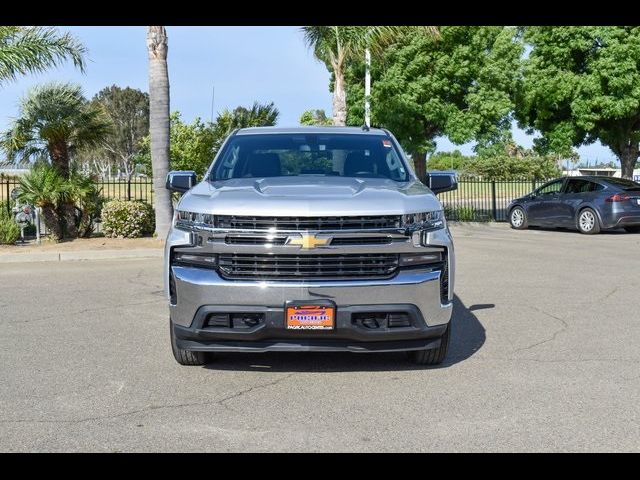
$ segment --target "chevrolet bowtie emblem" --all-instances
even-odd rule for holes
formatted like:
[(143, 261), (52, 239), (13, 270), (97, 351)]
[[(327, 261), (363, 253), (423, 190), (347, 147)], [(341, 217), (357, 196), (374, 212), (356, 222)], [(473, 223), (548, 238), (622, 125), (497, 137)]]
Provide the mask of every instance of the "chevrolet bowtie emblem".
[(303, 234), (299, 237), (289, 237), (287, 245), (299, 245), (303, 249), (313, 249), (319, 246), (324, 246), (329, 244), (331, 238), (318, 238), (312, 234)]

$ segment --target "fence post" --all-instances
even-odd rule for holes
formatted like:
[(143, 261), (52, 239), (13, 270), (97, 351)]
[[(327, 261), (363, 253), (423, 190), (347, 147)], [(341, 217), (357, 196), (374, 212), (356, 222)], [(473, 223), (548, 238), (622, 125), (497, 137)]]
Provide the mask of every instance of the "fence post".
[(10, 188), (9, 182), (9, 178), (5, 176), (5, 182), (6, 187), (5, 189), (6, 193), (7, 205), (7, 212), (10, 217), (11, 215), (10, 196), (10, 192), (9, 188)]
[(127, 200), (130, 201), (131, 199), (131, 180), (132, 179), (128, 178), (127, 183)]
[(497, 222), (497, 210), (496, 189), (496, 184), (495, 180), (491, 180), (492, 198), (492, 212), (493, 220)]
[(535, 190), (536, 188), (536, 180), (534, 177), (532, 180), (532, 190)]

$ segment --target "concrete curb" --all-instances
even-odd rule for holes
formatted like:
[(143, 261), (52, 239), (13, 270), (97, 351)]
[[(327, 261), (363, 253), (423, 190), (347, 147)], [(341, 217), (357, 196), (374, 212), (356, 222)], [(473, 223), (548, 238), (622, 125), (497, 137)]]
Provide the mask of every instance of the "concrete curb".
[(21, 263), (44, 262), (74, 261), (112, 259), (159, 258), (163, 256), (163, 249), (149, 248), (143, 249), (121, 250), (96, 250), (74, 251), (46, 252), (18, 253), (0, 254), (0, 263)]

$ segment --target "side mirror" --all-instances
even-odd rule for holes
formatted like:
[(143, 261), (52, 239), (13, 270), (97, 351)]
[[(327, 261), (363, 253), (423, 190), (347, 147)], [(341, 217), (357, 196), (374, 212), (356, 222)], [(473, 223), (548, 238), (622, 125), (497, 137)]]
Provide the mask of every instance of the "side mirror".
[(172, 171), (168, 173), (166, 181), (166, 188), (171, 191), (175, 192), (184, 193), (191, 189), (197, 182), (197, 177), (195, 171)]
[(426, 183), (428, 187), (432, 190), (434, 194), (438, 194), (443, 192), (455, 190), (458, 188), (458, 184), (457, 179), (455, 173), (447, 172), (428, 172), (426, 178)]

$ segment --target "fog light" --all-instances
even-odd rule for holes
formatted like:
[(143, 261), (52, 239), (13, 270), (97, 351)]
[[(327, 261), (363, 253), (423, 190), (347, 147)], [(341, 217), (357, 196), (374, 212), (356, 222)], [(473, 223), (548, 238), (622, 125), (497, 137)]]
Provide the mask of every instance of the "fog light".
[(172, 263), (185, 266), (191, 266), (207, 268), (215, 268), (217, 264), (217, 255), (213, 254), (209, 254), (176, 252), (175, 251)]
[(402, 267), (422, 265), (426, 265), (441, 262), (442, 260), (442, 252), (429, 252), (431, 253), (411, 254), (401, 254), (399, 264)]

